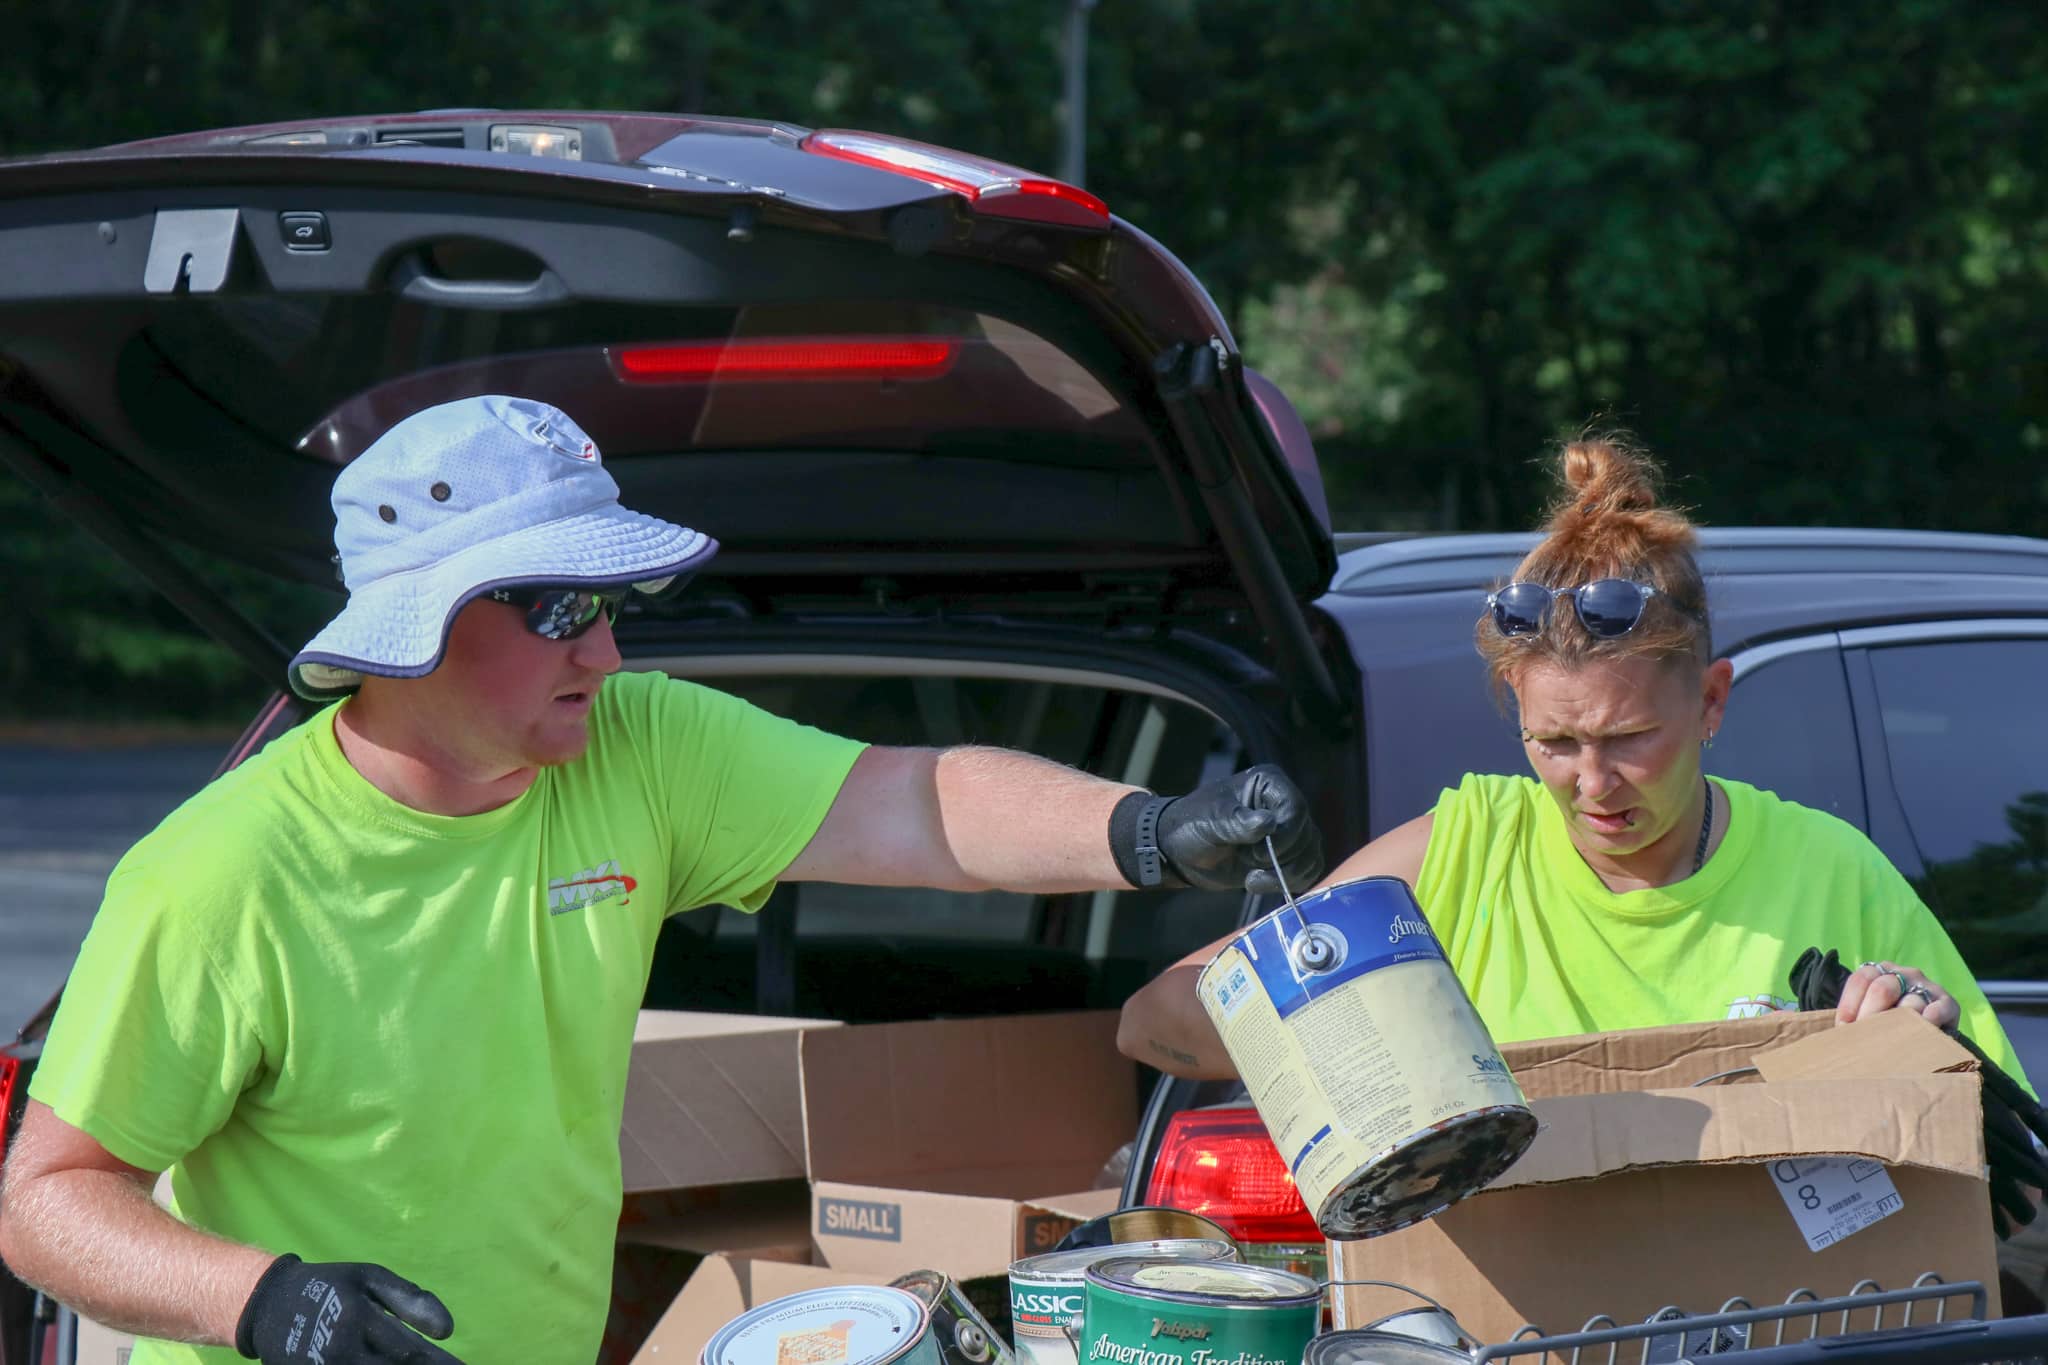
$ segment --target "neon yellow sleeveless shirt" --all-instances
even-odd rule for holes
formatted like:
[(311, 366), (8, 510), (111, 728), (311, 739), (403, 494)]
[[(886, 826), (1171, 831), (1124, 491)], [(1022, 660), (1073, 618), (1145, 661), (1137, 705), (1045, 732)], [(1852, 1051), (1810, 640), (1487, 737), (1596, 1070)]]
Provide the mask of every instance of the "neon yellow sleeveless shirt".
[[(724, 694), (650, 673), (608, 679), (592, 708), (590, 748), (501, 809), (461, 819), (426, 815), (389, 800), (354, 771), (336, 746), (330, 707), (185, 803), (121, 860), (83, 948), (30, 1090), (127, 1163), (171, 1171), (177, 1215), (227, 1237), (310, 1260), (377, 1261), (442, 1297), (456, 1320), (448, 1350), (476, 1364), (590, 1365), (606, 1322), (621, 1189), (619, 1131), (631, 1035), (664, 915), (713, 902), (756, 910), (821, 822), (862, 745), (776, 718)], [(142, 1342), (134, 1363), (240, 1361), (234, 1350)]]
[(1794, 1008), (1787, 977), (1806, 947), (1835, 948), (1847, 964), (1883, 959), (1919, 968), (1955, 997), (1962, 1010), (1961, 1028), (2016, 1080), (2024, 1074), (1991, 1008), (1941, 926), (1880, 850), (1846, 822), (1736, 781), (1713, 779), (1730, 812), (1724, 839), (1699, 873), (1670, 886), (1619, 893), (1608, 890), (1571, 844), (1562, 812), (1541, 785), (1528, 777), (1474, 774), (1440, 796), (1416, 891), (1457, 973), (1497, 1042), (1732, 1018)]

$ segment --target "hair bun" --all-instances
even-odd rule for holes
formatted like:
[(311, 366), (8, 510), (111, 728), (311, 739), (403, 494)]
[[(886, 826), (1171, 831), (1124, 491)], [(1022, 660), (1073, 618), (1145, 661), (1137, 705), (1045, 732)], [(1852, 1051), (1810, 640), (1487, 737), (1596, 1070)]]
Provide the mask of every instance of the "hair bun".
[(1565, 490), (1553, 509), (1552, 529), (1578, 517), (1590, 517), (1604, 510), (1612, 512), (1647, 512), (1658, 507), (1656, 467), (1651, 458), (1622, 435), (1587, 435), (1563, 445), (1558, 466)]

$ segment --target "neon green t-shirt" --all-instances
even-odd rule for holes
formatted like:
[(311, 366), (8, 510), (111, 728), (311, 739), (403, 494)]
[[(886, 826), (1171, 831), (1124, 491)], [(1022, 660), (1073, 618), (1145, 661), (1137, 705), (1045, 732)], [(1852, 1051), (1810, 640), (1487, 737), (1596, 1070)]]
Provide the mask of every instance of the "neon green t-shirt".
[[(377, 1261), (440, 1296), (456, 1320), (448, 1350), (473, 1364), (590, 1365), (606, 1324), (621, 1187), (619, 1133), (632, 1032), (664, 916), (714, 902), (754, 911), (818, 828), (862, 745), (778, 718), (722, 693), (654, 674), (617, 674), (597, 694), (584, 756), (541, 773), (515, 802), (478, 816), (442, 817), (410, 810), (374, 789), (341, 755), (329, 707), (187, 801), (120, 861), (79, 956), (30, 1092), (129, 1164), (171, 1171), (175, 1213), (196, 1226), (309, 1261)], [(240, 1361), (235, 1351), (144, 1341), (134, 1365)]]
[(1473, 774), (1441, 795), (1415, 890), (1456, 972), (1497, 1042), (1752, 1016), (1796, 1007), (1787, 978), (1805, 948), (1836, 949), (1847, 964), (1884, 959), (1919, 968), (1956, 998), (1963, 1014), (1959, 1026), (2016, 1080), (2025, 1076), (1993, 1011), (1943, 929), (1897, 870), (1863, 834), (1839, 819), (1731, 779), (1713, 778), (1730, 814), (1723, 840), (1700, 872), (1670, 886), (1616, 893), (1604, 885), (1571, 844), (1562, 812), (1540, 784), (1527, 777)]

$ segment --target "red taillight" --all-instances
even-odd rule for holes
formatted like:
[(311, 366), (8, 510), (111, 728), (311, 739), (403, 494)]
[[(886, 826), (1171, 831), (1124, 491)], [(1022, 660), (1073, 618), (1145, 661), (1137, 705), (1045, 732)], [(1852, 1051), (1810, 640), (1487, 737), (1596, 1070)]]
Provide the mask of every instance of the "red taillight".
[(20, 1062), (16, 1056), (0, 1052), (0, 1151), (4, 1151), (9, 1134), (9, 1118), (11, 1114), (15, 1087), (19, 1076)]
[(958, 343), (949, 339), (877, 338), (762, 338), (615, 347), (607, 352), (616, 376), (624, 382), (645, 384), (878, 380), (920, 380), (940, 377), (950, 369), (958, 353)]
[(1010, 165), (909, 140), (835, 128), (809, 134), (800, 145), (805, 151), (916, 178), (963, 195), (976, 212), (988, 215), (1082, 227), (1106, 228), (1111, 218), (1105, 202), (1085, 190)]
[(1183, 1111), (1170, 1120), (1154, 1164), (1145, 1203), (1186, 1209), (1214, 1220), (1242, 1242), (1321, 1243), (1322, 1236), (1256, 1110), (1247, 1106)]

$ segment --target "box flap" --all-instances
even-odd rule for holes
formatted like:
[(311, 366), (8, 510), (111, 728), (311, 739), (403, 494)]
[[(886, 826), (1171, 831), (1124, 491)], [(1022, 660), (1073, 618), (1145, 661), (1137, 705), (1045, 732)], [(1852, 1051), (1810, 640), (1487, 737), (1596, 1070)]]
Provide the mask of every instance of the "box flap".
[(634, 1043), (687, 1039), (837, 1026), (837, 1021), (819, 1019), (697, 1011), (655, 1010), (642, 1009), (635, 1018)]
[(801, 1089), (809, 1174), (817, 1181), (1019, 1198), (1091, 1186), (1109, 1157), (1136, 1132), (1135, 1067), (1115, 1050), (1116, 1013), (1102, 1011), (856, 1026), (801, 1033)]
[(1745, 1019), (1686, 1024), (1525, 1041), (1502, 1046), (1501, 1053), (1529, 1099), (1685, 1087), (1715, 1075), (1751, 1065), (1755, 1053), (1834, 1027), (1832, 1011), (1781, 1012)]
[(1791, 1081), (1820, 1078), (1867, 1078), (1917, 1075), (1979, 1069), (1976, 1057), (1942, 1030), (1909, 1009), (1891, 1009), (1846, 1026), (1832, 1027), (1812, 1035), (1758, 1052), (1753, 1061), (1766, 1081)]
[[(1550, 1333), (1577, 1332), (1595, 1313), (1638, 1324), (1668, 1305), (1692, 1314), (1711, 1313), (1738, 1294), (1757, 1306), (1779, 1305), (1798, 1290), (1826, 1296), (1846, 1294), (1867, 1279), (1887, 1289), (1906, 1289), (1928, 1271), (1948, 1282), (1985, 1282), (1995, 1317), (1998, 1272), (1985, 1182), (1937, 1172), (1897, 1167), (1891, 1173), (1903, 1206), (1898, 1213), (1817, 1252), (1808, 1248), (1771, 1177), (1761, 1167), (1680, 1167), (1621, 1173), (1591, 1185), (1553, 1185), (1479, 1194), (1422, 1223), (1371, 1241), (1331, 1243), (1333, 1278), (1393, 1281), (1450, 1304), (1465, 1327), (1482, 1341), (1505, 1342), (1525, 1323)], [(1354, 1286), (1341, 1292), (1339, 1325), (1353, 1328), (1416, 1302), (1405, 1293)], [(1785, 1342), (1802, 1341), (1816, 1324), (1808, 1317), (1788, 1325)], [(1630, 1344), (1619, 1358), (1628, 1365), (1643, 1360), (1642, 1346)], [(1824, 1334), (1844, 1330), (1838, 1312), (1818, 1327)], [(1700, 1362), (1746, 1359), (1739, 1353), (1693, 1356)], [(1566, 1354), (1515, 1365), (1565, 1365)], [(1676, 1360), (1680, 1351), (1652, 1350), (1649, 1360)], [(1603, 1365), (1605, 1350), (1584, 1353), (1585, 1365)], [(1854, 1327), (1870, 1326), (1870, 1313), (1858, 1312)], [(1948, 1301), (1951, 1316), (1968, 1301)], [(1885, 1325), (1900, 1322), (1893, 1308)]]
[(1114, 1212), (1120, 1204), (1120, 1189), (1111, 1188), (1082, 1191), (1069, 1194), (1040, 1197), (1024, 1201), (1028, 1212), (1041, 1212), (1084, 1221)]
[(634, 1355), (634, 1365), (696, 1365), (702, 1349), (719, 1327), (746, 1309), (748, 1302), (740, 1265), (723, 1254), (708, 1256), (700, 1263)]
[(1979, 1077), (1964, 1072), (1938, 1075), (1722, 1086), (1599, 1095), (1569, 1095), (1531, 1101), (1541, 1126), (1533, 1146), (1490, 1189), (1585, 1180), (1621, 1171), (1679, 1164), (1755, 1163), (1791, 1155), (1830, 1154), (1863, 1156), (1889, 1165), (1909, 1165), (1985, 1179), (1986, 1173), (1981, 1125), (1953, 1121), (1954, 1114), (1977, 1114)]
[(627, 1193), (804, 1176), (798, 1040), (812, 1030), (838, 1028), (833, 1022), (685, 1012), (642, 1011), (636, 1021), (636, 1040), (630, 1055), (620, 1141), (623, 1182)]

